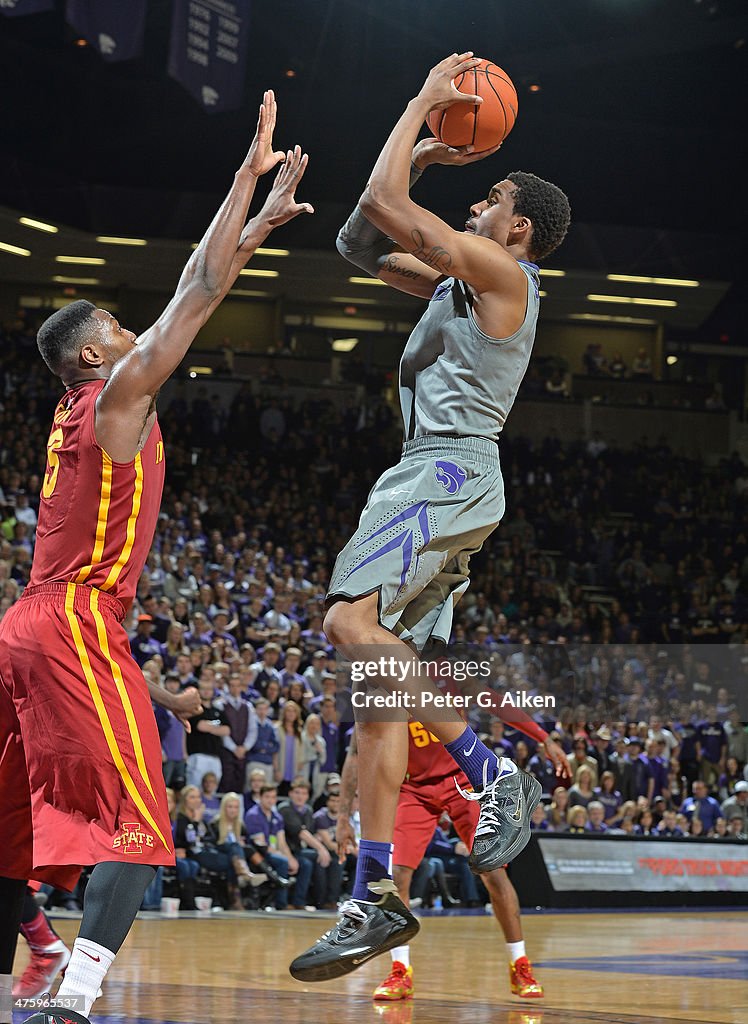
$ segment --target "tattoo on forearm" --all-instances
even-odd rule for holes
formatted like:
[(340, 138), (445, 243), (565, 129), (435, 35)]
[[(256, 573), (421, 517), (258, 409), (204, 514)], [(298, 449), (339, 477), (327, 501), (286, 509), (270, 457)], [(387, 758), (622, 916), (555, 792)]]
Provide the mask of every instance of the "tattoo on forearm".
[(452, 256), (444, 247), (436, 245), (426, 249), (425, 242), (422, 233), (417, 229), (412, 229), (411, 234), (414, 245), (413, 253), (420, 261), (429, 266), (435, 267), (445, 274), (451, 266), (452, 260)]
[(416, 279), (421, 276), (419, 272), (415, 270), (406, 268), (399, 265), (398, 256), (391, 255), (386, 259), (382, 269), (386, 272), (407, 278)]

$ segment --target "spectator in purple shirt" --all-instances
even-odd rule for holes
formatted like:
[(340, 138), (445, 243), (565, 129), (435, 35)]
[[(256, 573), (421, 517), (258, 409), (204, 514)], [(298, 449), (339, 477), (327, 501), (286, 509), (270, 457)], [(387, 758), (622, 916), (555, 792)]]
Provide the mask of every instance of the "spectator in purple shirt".
[(616, 779), (613, 771), (603, 771), (600, 781), (600, 786), (595, 789), (595, 798), (604, 808), (604, 820), (607, 826), (616, 824), (620, 818), (620, 809), (623, 801), (621, 794), (615, 787)]
[[(244, 816), (244, 824), (250, 839), (282, 879), (298, 873), (299, 863), (288, 846), (285, 835), (285, 822), (276, 807), (277, 790), (275, 786), (268, 785), (261, 787), (259, 801), (251, 807)], [(284, 887), (276, 889), (275, 900), (276, 909), (283, 910), (288, 907), (288, 889)]]
[(656, 797), (666, 795), (668, 788), (669, 760), (666, 755), (666, 741), (662, 739), (653, 739), (647, 742), (648, 782), (647, 798), (652, 806)]
[(683, 837), (685, 834), (681, 828), (677, 825), (677, 816), (675, 810), (666, 810), (660, 823), (656, 831), (656, 835), (666, 838), (670, 838)]
[(298, 671), (301, 662), (302, 654), (300, 649), (296, 647), (288, 647), (285, 653), (284, 667), (280, 674), (281, 684), (284, 693), (287, 693), (292, 683), (296, 683), (300, 684), (303, 692), (307, 689), (305, 678)]
[[(179, 791), (185, 784), (187, 763), (186, 759), (185, 728), (181, 721), (170, 711), (162, 707), (154, 705), (154, 711), (159, 732), (163, 756), (163, 772), (166, 786)], [(180, 691), (178, 677), (174, 674), (167, 675), (164, 688), (177, 695)]]
[(642, 753), (643, 747), (643, 742), (640, 738), (632, 736), (629, 743), (629, 756), (632, 770), (630, 788), (632, 798), (646, 797), (648, 793), (650, 778), (648, 760), (646, 755)]
[(604, 805), (598, 800), (593, 800), (587, 806), (588, 820), (584, 827), (586, 832), (601, 834), (609, 830), (604, 822), (605, 810)]
[(247, 751), (247, 777), (256, 770), (262, 770), (268, 783), (273, 782), (273, 760), (279, 749), (279, 742), (275, 724), (269, 719), (270, 703), (266, 698), (260, 698), (255, 705), (255, 712), (257, 724), (257, 735), (254, 745)]
[(212, 645), (217, 640), (222, 640), (229, 645), (236, 651), (238, 651), (238, 644), (234, 636), (228, 631), (229, 621), (229, 615), (227, 611), (221, 610), (217, 610), (213, 616), (212, 623), (213, 628), (207, 632), (208, 643)]
[(485, 741), (487, 746), (500, 756), (511, 758), (514, 754), (514, 747), (511, 741), (505, 737), (505, 727), (504, 722), (500, 719), (496, 718), (491, 720), (490, 730), (490, 734), (487, 740)]
[(700, 820), (703, 826), (704, 832), (708, 832), (715, 827), (716, 821), (722, 814), (720, 804), (713, 798), (709, 796), (706, 783), (700, 780), (693, 782), (693, 795), (685, 800), (680, 810), (691, 822), (695, 816)]
[(700, 778), (710, 786), (715, 785), (719, 777), (725, 770), (727, 750), (727, 736), (723, 724), (717, 719), (715, 706), (710, 706), (707, 710), (707, 715), (705, 720), (697, 725), (696, 734)]
[(157, 655), (164, 659), (164, 646), (152, 636), (154, 626), (153, 617), (147, 614), (143, 614), (138, 617), (136, 631), (130, 641), (130, 646), (133, 657), (141, 668), (150, 659)]

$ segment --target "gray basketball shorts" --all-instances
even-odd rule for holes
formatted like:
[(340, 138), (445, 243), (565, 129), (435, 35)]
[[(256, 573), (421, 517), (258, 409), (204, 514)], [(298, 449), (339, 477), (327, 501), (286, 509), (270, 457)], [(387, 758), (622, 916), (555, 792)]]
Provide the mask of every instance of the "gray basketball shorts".
[(481, 437), (455, 438), (427, 435), (405, 443), (400, 462), (385, 472), (371, 490), (356, 531), (336, 560), (327, 597), (328, 603), (340, 598), (356, 598), (379, 591), (379, 620), (383, 626), (421, 650), (431, 637), (449, 642), (454, 606), (469, 586), (469, 560), (498, 525), (506, 508), (497, 444)]

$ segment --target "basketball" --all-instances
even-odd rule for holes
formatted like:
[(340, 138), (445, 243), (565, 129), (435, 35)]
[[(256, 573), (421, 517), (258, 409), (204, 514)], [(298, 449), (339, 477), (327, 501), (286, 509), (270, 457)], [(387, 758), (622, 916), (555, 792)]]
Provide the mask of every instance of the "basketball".
[(427, 119), (427, 125), (432, 135), (447, 145), (454, 147), (472, 145), (478, 153), (492, 148), (504, 140), (512, 129), (517, 116), (518, 104), (516, 89), (506, 72), (493, 62), (483, 59), (476, 67), (460, 74), (453, 82), (459, 91), (482, 97), (483, 103), (475, 106), (459, 103), (442, 110), (432, 110)]

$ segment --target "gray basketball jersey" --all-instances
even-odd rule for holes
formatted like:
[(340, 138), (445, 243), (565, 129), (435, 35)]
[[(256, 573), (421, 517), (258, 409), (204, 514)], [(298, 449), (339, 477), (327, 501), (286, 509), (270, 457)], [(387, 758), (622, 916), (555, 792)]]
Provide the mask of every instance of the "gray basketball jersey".
[(539, 307), (539, 270), (534, 264), (518, 261), (527, 278), (527, 306), (524, 321), (516, 333), (503, 340), (490, 338), (477, 326), (472, 309), (472, 296), (464, 282), (448, 278), (437, 287), (426, 311), (410, 335), (400, 362), (399, 393), (406, 440), (429, 434), (484, 437), (497, 440), (512, 406), (528, 365), (534, 341)]

